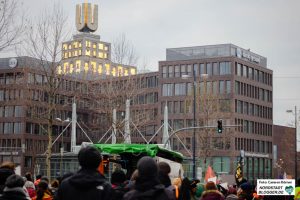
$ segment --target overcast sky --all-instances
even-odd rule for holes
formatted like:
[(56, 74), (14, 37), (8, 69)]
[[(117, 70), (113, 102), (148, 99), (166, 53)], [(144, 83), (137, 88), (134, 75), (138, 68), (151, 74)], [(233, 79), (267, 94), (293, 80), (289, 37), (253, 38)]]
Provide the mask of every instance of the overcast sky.
[[(300, 58), (300, 0), (294, 0), (200, 0), (97, 0), (88, 0), (99, 5), (99, 27), (96, 33), (100, 35), (102, 41), (112, 42), (114, 38), (122, 33), (133, 43), (140, 57), (146, 59), (150, 70), (154, 71), (158, 70), (158, 61), (165, 60), (165, 49), (172, 47), (196, 46), (216, 44), (231, 43), (261, 55), (268, 58), (268, 68), (273, 69), (274, 81), (274, 124), (286, 125), (293, 122), (294, 116), (286, 113), (286, 109), (294, 109), (295, 104), (300, 110)], [(24, 6), (32, 17), (38, 18), (41, 12), (53, 5), (53, 0), (23, 0)], [(60, 2), (67, 13), (69, 22), (75, 33), (75, 4), (84, 2), (81, 0), (64, 0)]]

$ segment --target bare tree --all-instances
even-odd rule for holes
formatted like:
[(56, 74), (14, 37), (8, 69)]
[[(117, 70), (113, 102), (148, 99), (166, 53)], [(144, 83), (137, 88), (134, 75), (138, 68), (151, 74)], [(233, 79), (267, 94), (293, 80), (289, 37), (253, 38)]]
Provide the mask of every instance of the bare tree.
[(125, 33), (121, 34), (117, 37), (114, 40), (112, 44), (112, 60), (113, 62), (125, 65), (129, 65), (132, 66), (137, 65), (138, 59), (138, 57), (135, 49), (132, 43), (127, 39)]
[(19, 11), (20, 7), (20, 1), (14, 0), (1, 0), (0, 3), (0, 52), (7, 48), (15, 45), (19, 43), (20, 41), (20, 37), (24, 29), (24, 20), (23, 15), (20, 15), (21, 12)]
[[(197, 89), (196, 102), (196, 106), (199, 112), (197, 112), (196, 116), (198, 126), (217, 126), (217, 120), (222, 119), (224, 124), (226, 124), (226, 119), (230, 117), (226, 115), (230, 112), (230, 100), (224, 100), (222, 95), (217, 91), (217, 87), (213, 85), (218, 82), (208, 82), (204, 77), (204, 81), (199, 83), (199, 89)], [(204, 158), (204, 164), (206, 164), (207, 158), (211, 156), (214, 151), (221, 150), (225, 150), (230, 148), (230, 139), (229, 134), (232, 133), (230, 129), (224, 129), (222, 134), (218, 134), (216, 128), (205, 128), (197, 131), (197, 135), (196, 139), (198, 146), (198, 155)]]
[[(108, 77), (107, 79), (94, 81), (89, 84), (89, 92), (90, 100), (93, 106), (93, 110), (97, 112), (102, 117), (101, 126), (95, 127), (102, 130), (99, 132), (104, 132), (109, 129), (113, 122), (112, 115), (114, 108), (118, 111), (125, 111), (125, 103), (128, 98), (134, 103), (139, 95), (143, 95), (145, 83), (143, 75), (130, 75), (130, 76), (114, 78), (115, 77)], [(143, 120), (139, 117), (134, 116), (142, 113), (134, 113), (131, 116), (131, 120), (136, 124), (141, 125)], [(116, 128), (120, 131), (124, 129), (124, 124), (121, 119), (121, 121), (117, 121)]]
[[(52, 152), (53, 128), (55, 118), (55, 114), (57, 106), (57, 100), (59, 97), (59, 91), (63, 78), (63, 74), (58, 74), (58, 68), (61, 64), (61, 43), (65, 40), (67, 35), (66, 24), (67, 18), (63, 11), (62, 7), (58, 5), (53, 5), (51, 12), (44, 12), (36, 24), (32, 23), (27, 31), (26, 50), (29, 55), (39, 60), (38, 67), (40, 74), (30, 78), (36, 81), (40, 81), (43, 93), (43, 101), (38, 101), (34, 106), (45, 108), (37, 115), (42, 121), (42, 128), (48, 136), (48, 142), (46, 154), (46, 160), (47, 176), (51, 178), (50, 167), (50, 160)], [(38, 80), (36, 76), (39, 76)]]

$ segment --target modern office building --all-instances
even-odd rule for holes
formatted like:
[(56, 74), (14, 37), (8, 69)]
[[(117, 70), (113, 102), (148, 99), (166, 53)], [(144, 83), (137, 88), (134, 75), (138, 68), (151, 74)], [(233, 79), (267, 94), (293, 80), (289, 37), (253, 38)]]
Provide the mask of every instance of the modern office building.
[[(219, 119), (223, 121), (224, 130), (222, 134), (218, 134), (215, 128), (209, 128), (196, 131), (196, 156), (200, 158), (198, 166), (205, 168), (204, 163), (212, 165), (217, 172), (233, 174), (242, 151), (244, 158), (244, 174), (249, 180), (253, 181), (254, 179), (271, 177), (272, 173), (272, 111), (273, 107), (272, 98), (272, 70), (267, 68), (267, 59), (250, 51), (231, 44), (221, 44), (195, 47), (173, 48), (167, 49), (166, 54), (166, 61), (159, 62), (159, 111), (167, 103), (169, 110), (169, 120), (175, 130), (184, 127), (193, 126), (193, 85), (195, 77), (196, 122), (197, 126), (216, 126)], [(189, 147), (191, 147), (192, 141), (191, 134), (182, 133), (183, 137), (179, 138)], [(172, 138), (172, 145), (175, 150), (183, 150), (182, 146), (177, 138)], [(234, 128), (225, 127), (232, 125), (241, 125)], [(162, 112), (159, 119), (163, 119)]]

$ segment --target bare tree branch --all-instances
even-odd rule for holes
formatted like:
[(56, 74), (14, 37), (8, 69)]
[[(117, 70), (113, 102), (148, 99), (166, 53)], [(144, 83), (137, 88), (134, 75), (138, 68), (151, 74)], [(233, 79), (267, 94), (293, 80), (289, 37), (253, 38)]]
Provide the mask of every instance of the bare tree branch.
[(20, 14), (20, 2), (16, 0), (1, 0), (0, 3), (0, 52), (21, 42), (20, 37), (23, 32), (25, 26), (24, 23), (24, 15)]
[(115, 38), (115, 39), (112, 44), (112, 60), (113, 62), (125, 65), (136, 66), (139, 58), (138, 57), (135, 49), (132, 43), (127, 39), (125, 34), (124, 33)]

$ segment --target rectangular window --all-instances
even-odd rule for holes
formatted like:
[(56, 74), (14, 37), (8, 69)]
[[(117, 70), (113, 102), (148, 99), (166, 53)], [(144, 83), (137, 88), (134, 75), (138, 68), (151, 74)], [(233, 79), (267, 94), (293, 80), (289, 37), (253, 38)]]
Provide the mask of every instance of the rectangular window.
[(206, 72), (208, 75), (209, 76), (213, 75), (212, 74), (212, 67), (211, 63), (206, 63)]
[(169, 69), (168, 72), (168, 77), (172, 78), (173, 76), (174, 78), (174, 73), (173, 66), (169, 66), (168, 69)]
[(183, 75), (187, 75), (186, 66), (187, 65), (182, 65), (180, 66), (181, 72), (181, 78), (182, 76)]
[(225, 92), (225, 85), (224, 87), (225, 81), (220, 80), (219, 83), (219, 94), (224, 94)]
[(220, 75), (220, 73), (218, 63), (214, 62), (216, 63), (213, 63), (213, 74), (216, 75)]
[(167, 66), (164, 66), (162, 67), (163, 71), (162, 77), (164, 78), (168, 77), (168, 71)]
[(248, 67), (245, 65), (243, 65), (243, 77), (248, 77)]
[(230, 80), (226, 80), (226, 94), (230, 94), (231, 92), (231, 81)]
[(238, 63), (237, 66), (237, 75), (240, 76), (242, 75), (242, 65)]
[(175, 77), (180, 77), (180, 66), (176, 65), (175, 68)]
[(173, 84), (163, 84), (163, 91), (162, 92), (163, 96), (173, 96)]
[(200, 74), (206, 74), (205, 67), (205, 66), (202, 62), (200, 65)]
[(220, 62), (220, 68), (219, 66), (220, 70), (220, 75), (224, 75), (231, 74), (231, 62)]
[(175, 86), (175, 95), (186, 95), (186, 83), (176, 83)]

